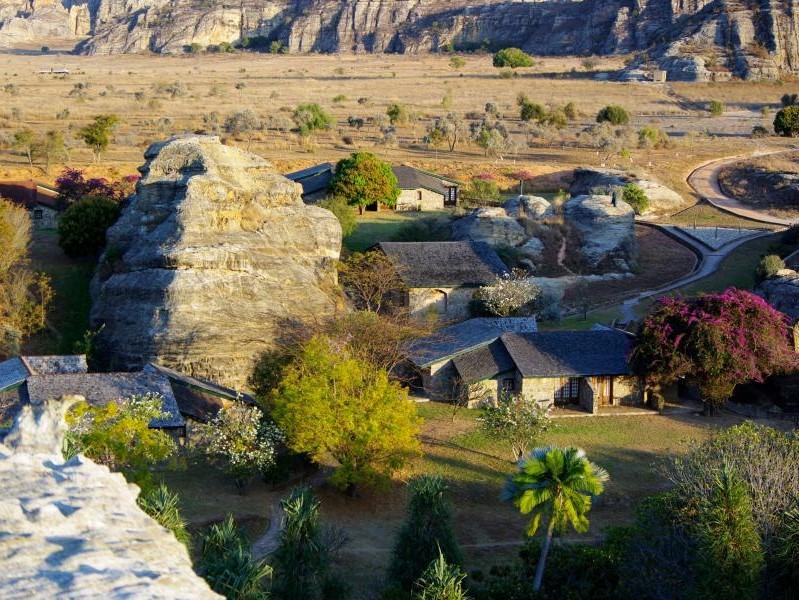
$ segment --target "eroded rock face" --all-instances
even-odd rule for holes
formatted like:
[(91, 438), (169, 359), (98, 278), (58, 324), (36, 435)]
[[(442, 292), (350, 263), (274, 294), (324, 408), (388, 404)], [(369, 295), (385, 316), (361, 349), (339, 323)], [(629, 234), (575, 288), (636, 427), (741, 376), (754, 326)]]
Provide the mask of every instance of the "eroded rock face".
[(279, 175), (270, 163), (252, 154), (222, 145), (216, 136), (189, 136), (155, 144), (147, 150), (140, 182), (117, 223), (108, 231), (106, 251), (92, 285), (91, 327), (103, 329), (95, 340), (100, 367), (135, 371), (151, 361), (236, 388), (244, 387), (255, 355), (274, 346), (287, 327), (331, 315), (335, 312), (336, 261), (340, 253), (341, 227), (332, 212), (304, 204), (300, 197), (301, 187)]
[(656, 182), (636, 177), (624, 171), (612, 169), (576, 169), (570, 190), (573, 196), (607, 192), (614, 187), (623, 187), (629, 184), (635, 184), (642, 188), (650, 202), (649, 206), (643, 215), (664, 214), (673, 212), (685, 204), (684, 199), (676, 192)]
[(540, 220), (554, 217), (553, 207), (550, 202), (543, 197), (527, 195), (521, 195), (505, 203), (505, 209), (509, 216), (516, 218), (528, 218), (534, 220)]
[(786, 314), (794, 319), (799, 319), (799, 273), (786, 269), (778, 272), (776, 277), (771, 278), (764, 281), (755, 289), (755, 293), (762, 297), (772, 306), (776, 309)]
[(610, 196), (602, 195), (584, 195), (573, 198), (564, 204), (564, 215), (580, 233), (582, 240), (581, 251), (590, 269), (624, 271), (630, 271), (636, 255), (634, 220), (634, 211), (630, 206), (620, 200), (614, 207)]
[(59, 451), (62, 444), (64, 402), (54, 399), (43, 406), (25, 406), (4, 445), (0, 445), (0, 479), (3, 483), (3, 493), (0, 497), (0, 555), (4, 567), (0, 573), (0, 598), (119, 598), (124, 597), (173, 599), (184, 598), (210, 599), (219, 598), (193, 570), (187, 549), (169, 532), (139, 509), (136, 502), (140, 488), (126, 482), (123, 476), (80, 456), (65, 462)]

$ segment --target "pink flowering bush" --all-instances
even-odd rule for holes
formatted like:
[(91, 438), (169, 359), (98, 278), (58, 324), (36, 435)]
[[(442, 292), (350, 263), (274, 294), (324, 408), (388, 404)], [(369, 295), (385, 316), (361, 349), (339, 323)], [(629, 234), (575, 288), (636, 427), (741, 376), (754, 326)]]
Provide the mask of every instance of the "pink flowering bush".
[(88, 197), (100, 197), (112, 200), (118, 203), (134, 192), (139, 176), (134, 174), (125, 176), (116, 181), (110, 181), (104, 178), (86, 178), (83, 170), (67, 167), (56, 180), (56, 185), (59, 194), (57, 199), (66, 206)]
[(698, 385), (704, 403), (709, 412), (726, 402), (737, 383), (760, 382), (770, 375), (796, 371), (799, 364), (796, 354), (789, 342), (787, 317), (767, 304), (762, 298), (745, 291), (731, 288), (719, 294), (705, 294), (691, 299), (669, 298), (661, 300), (643, 324), (629, 362), (635, 372), (644, 377), (650, 385), (668, 383), (684, 378)]

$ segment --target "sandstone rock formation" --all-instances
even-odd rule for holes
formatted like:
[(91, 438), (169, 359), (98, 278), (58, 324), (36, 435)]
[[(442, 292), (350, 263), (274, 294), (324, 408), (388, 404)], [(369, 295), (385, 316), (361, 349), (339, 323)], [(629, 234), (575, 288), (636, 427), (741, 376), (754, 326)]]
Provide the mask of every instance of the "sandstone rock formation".
[(550, 202), (543, 197), (527, 195), (521, 195), (505, 203), (505, 209), (509, 216), (516, 218), (528, 218), (534, 220), (538, 220), (550, 218), (554, 216), (553, 208)]
[(573, 196), (597, 193), (603, 194), (609, 192), (611, 188), (635, 184), (642, 188), (650, 202), (648, 209), (643, 214), (644, 216), (671, 213), (677, 210), (685, 204), (684, 199), (676, 192), (664, 186), (653, 181), (640, 178), (621, 170), (592, 168), (575, 170), (574, 177), (569, 190)]
[(618, 202), (616, 206), (612, 205), (610, 196), (602, 195), (584, 195), (573, 198), (564, 204), (564, 215), (579, 232), (582, 239), (581, 252), (590, 268), (600, 270), (629, 271), (635, 259), (636, 251), (634, 221), (634, 210), (624, 202)]
[(650, 57), (652, 65), (667, 70), (669, 79), (720, 80), (733, 75), (751, 79), (776, 77), (780, 72), (799, 70), (799, 29), (795, 17), (798, 0), (747, 4), (734, 0), (607, 0), (515, 2), (496, 0), (476, 4), (467, 0), (430, 1), (414, 0), (351, 0), (343, 3), (336, 0), (244, 0), (231, 4), (194, 0), (65, 0), (57, 3), (48, 0), (0, 0), (0, 38), (5, 27), (17, 32), (9, 38), (24, 36), (15, 20), (39, 20), (40, 6), (57, 6), (55, 22), (73, 37), (87, 29), (90, 37), (83, 48), (88, 53), (153, 52), (180, 52), (190, 44), (208, 45), (252, 39), (281, 42), (292, 52), (427, 52), (451, 45), (457, 49), (516, 46), (536, 55), (596, 55), (640, 52), (630, 69), (639, 69)]
[(152, 362), (235, 388), (244, 388), (254, 355), (273, 347), (287, 326), (331, 315), (336, 309), (334, 264), (340, 252), (341, 228), (333, 214), (319, 207), (305, 206), (300, 197), (301, 187), (279, 175), (270, 163), (252, 154), (222, 145), (216, 136), (187, 136), (152, 145), (145, 153), (146, 163), (141, 169), (142, 177), (116, 224), (108, 231), (106, 251), (92, 285), (91, 326), (103, 329), (95, 339), (99, 366), (121, 370), (134, 370)]
[(759, 284), (755, 291), (759, 295), (765, 299), (770, 305), (794, 319), (799, 319), (799, 273), (788, 269), (778, 271), (777, 276), (766, 280)]
[(219, 598), (193, 570), (187, 549), (170, 533), (139, 509), (136, 503), (139, 488), (125, 481), (123, 476), (80, 456), (65, 462), (59, 451), (62, 445), (63, 405), (58, 399), (43, 406), (25, 406), (5, 444), (0, 446), (0, 479), (3, 483), (3, 493), (0, 499), (0, 552), (3, 568), (0, 574), (0, 598), (193, 598), (202, 599)]
[(506, 246), (515, 247), (526, 242), (528, 237), (523, 228), (518, 222), (515, 217), (509, 216), (508, 212), (502, 207), (486, 207), (477, 209), (455, 222), (452, 227), (453, 239), (460, 241), (465, 240), (484, 242), (496, 247)]
[(61, 2), (50, 0), (11, 0), (0, 0), (0, 47), (12, 47), (17, 44), (49, 39), (53, 38), (77, 41), (90, 33), (91, 27), (90, 9), (86, 3), (70, 2)]

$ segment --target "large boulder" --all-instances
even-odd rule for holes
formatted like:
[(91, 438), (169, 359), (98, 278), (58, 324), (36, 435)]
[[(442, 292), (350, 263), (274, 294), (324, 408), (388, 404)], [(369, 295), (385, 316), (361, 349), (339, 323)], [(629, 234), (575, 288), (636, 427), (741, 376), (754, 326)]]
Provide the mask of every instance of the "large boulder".
[(453, 240), (468, 240), (485, 242), (495, 247), (509, 246), (513, 247), (525, 243), (528, 238), (523, 228), (514, 217), (508, 215), (507, 211), (501, 207), (486, 207), (477, 209), (455, 222), (452, 227)]
[(614, 207), (611, 197), (606, 195), (586, 195), (573, 198), (564, 204), (564, 214), (581, 235), (581, 252), (589, 268), (599, 270), (629, 271), (635, 260), (635, 243), (634, 210), (628, 205), (620, 200)]
[(534, 220), (540, 220), (554, 217), (553, 207), (551, 203), (543, 197), (527, 195), (520, 195), (508, 201), (505, 205), (505, 209), (508, 215), (515, 218), (528, 218)]
[(764, 281), (756, 288), (755, 292), (766, 300), (770, 305), (794, 319), (799, 319), (799, 273), (788, 269), (778, 271), (777, 276)]
[(101, 369), (136, 370), (151, 361), (236, 388), (244, 387), (254, 356), (273, 347), (287, 327), (335, 314), (336, 264), (340, 252), (341, 228), (335, 216), (327, 210), (302, 203), (300, 186), (281, 176), (270, 163), (252, 154), (222, 145), (216, 136), (187, 136), (152, 145), (146, 152), (141, 179), (116, 224), (108, 230), (106, 250), (92, 284), (91, 328), (101, 328), (95, 340), (95, 355)]
[(650, 202), (649, 206), (643, 215), (674, 212), (685, 204), (684, 199), (676, 192), (656, 182), (640, 178), (621, 170), (609, 169), (593, 169), (584, 168), (576, 169), (570, 189), (572, 196), (600, 193), (609, 193), (611, 188), (623, 187), (629, 184), (635, 184), (642, 188)]

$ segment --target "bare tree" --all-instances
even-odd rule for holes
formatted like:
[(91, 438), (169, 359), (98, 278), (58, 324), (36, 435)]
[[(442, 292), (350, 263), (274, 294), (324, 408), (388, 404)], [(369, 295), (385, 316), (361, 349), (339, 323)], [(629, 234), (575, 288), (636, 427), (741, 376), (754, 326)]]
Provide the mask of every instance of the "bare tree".
[(373, 312), (377, 312), (391, 304), (391, 296), (402, 292), (404, 288), (394, 265), (386, 255), (379, 251), (374, 250), (363, 253), (356, 253), (339, 263), (339, 275), (341, 284), (352, 301), (360, 309)]

